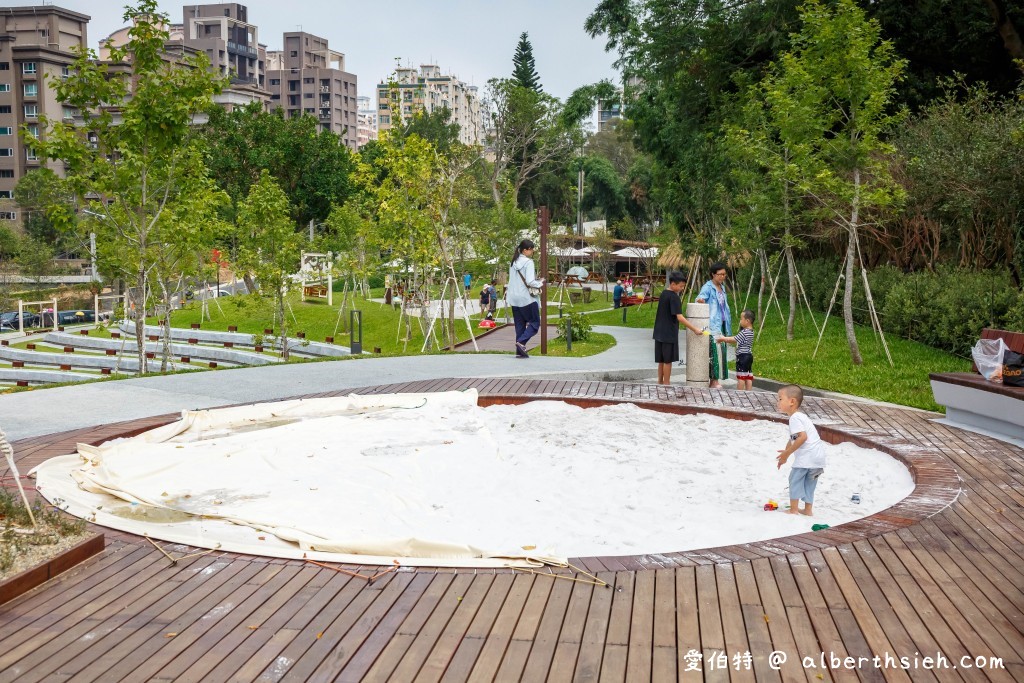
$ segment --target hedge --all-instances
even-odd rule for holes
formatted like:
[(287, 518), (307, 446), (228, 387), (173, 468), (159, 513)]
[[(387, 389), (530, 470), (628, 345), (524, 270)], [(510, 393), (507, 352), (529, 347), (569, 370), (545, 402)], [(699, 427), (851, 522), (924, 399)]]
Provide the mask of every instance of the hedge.
[[(978, 271), (939, 265), (935, 270), (905, 273), (891, 266), (883, 266), (867, 273), (877, 313), (884, 331), (967, 357), (982, 329), (987, 327), (1019, 331), (1024, 330), (1024, 292), (1016, 288), (1007, 272), (1000, 270)], [(812, 309), (827, 311), (835, 287), (840, 265), (838, 261), (816, 259), (797, 262), (797, 268)], [(871, 325), (860, 271), (855, 271), (853, 298), (854, 318), (857, 323)], [(751, 266), (737, 270), (740, 298), (746, 294)], [(788, 275), (784, 266), (777, 287), (784, 306), (788, 298)], [(842, 317), (842, 289), (841, 285), (831, 314)], [(756, 282), (748, 306), (756, 306)], [(765, 302), (770, 289), (766, 285)]]

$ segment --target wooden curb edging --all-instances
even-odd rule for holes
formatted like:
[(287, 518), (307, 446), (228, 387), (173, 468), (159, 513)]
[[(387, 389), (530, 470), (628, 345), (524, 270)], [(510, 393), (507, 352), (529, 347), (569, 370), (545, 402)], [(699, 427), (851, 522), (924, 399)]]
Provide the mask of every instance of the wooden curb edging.
[(0, 605), (28, 592), (91, 557), (101, 552), (105, 546), (105, 538), (103, 533), (97, 533), (54, 557), (44, 563), (25, 570), (7, 579), (0, 582)]

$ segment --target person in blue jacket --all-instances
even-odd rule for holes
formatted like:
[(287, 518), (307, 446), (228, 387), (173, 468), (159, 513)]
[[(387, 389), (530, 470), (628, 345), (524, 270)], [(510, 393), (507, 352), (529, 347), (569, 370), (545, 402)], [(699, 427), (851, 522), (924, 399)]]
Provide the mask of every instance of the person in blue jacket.
[(726, 347), (723, 343), (721, 356), (716, 350), (714, 338), (718, 336), (731, 336), (731, 315), (729, 307), (727, 294), (724, 283), (727, 276), (727, 268), (725, 264), (720, 262), (714, 262), (709, 270), (711, 278), (703, 286), (695, 299), (697, 303), (709, 303), (710, 313), (709, 327), (712, 334), (709, 338), (710, 350), (710, 388), (721, 388), (720, 380), (728, 378), (727, 362), (724, 357)]
[(616, 283), (613, 289), (613, 307), (616, 309), (621, 307), (621, 299), (624, 289), (621, 280), (616, 280)]

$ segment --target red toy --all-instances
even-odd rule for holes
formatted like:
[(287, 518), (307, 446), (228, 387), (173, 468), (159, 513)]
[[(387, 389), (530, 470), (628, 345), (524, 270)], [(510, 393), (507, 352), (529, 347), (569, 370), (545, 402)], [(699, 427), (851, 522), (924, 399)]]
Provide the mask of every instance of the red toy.
[(775, 500), (769, 500), (764, 506), (764, 511), (771, 511), (778, 510), (779, 506)]

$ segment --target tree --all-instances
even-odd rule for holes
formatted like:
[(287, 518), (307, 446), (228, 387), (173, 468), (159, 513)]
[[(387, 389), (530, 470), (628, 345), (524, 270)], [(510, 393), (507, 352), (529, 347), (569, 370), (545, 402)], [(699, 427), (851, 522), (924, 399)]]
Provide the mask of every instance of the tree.
[(211, 113), (209, 122), (203, 129), (203, 136), (210, 149), (208, 160), (211, 174), (230, 197), (235, 208), (247, 196), (252, 185), (260, 179), (262, 170), (269, 169), (288, 198), (296, 227), (304, 227), (311, 219), (318, 222), (326, 219), (333, 205), (342, 204), (355, 191), (350, 181), (355, 162), (352, 154), (338, 135), (330, 131), (321, 131), (316, 117), (306, 116), (285, 118), (281, 109), (266, 113), (257, 102), (228, 112), (219, 108)]
[(488, 83), (489, 99), (493, 108), (494, 137), (492, 143), (494, 157), (491, 182), (492, 194), (495, 205), (501, 205), (505, 185), (504, 179), (507, 172), (510, 176), (512, 198), (518, 198), (523, 186), (538, 173), (548, 162), (565, 157), (582, 144), (582, 135), (578, 119), (572, 120), (564, 116), (561, 103), (550, 95), (519, 86), (514, 80), (493, 79)]
[(238, 224), (244, 236), (240, 246), (239, 265), (255, 273), (260, 290), (272, 296), (275, 303), (274, 328), (280, 330), (282, 360), (287, 361), (289, 357), (288, 336), (288, 320), (285, 314), (285, 298), (288, 288), (292, 283), (290, 275), (298, 271), (302, 241), (291, 218), (291, 207), (286, 195), (267, 169), (263, 169), (259, 179), (250, 189), (247, 197), (240, 203), (238, 213)]
[(879, 23), (869, 19), (853, 0), (838, 0), (833, 10), (820, 0), (808, 0), (801, 9), (802, 29), (793, 39), (793, 51), (787, 52), (763, 83), (766, 104), (775, 123), (790, 122), (777, 129), (785, 162), (800, 172), (798, 186), (816, 202), (825, 218), (847, 234), (843, 312), (847, 338), (854, 365), (862, 362), (853, 325), (852, 295), (854, 267), (859, 258), (859, 234), (867, 216), (898, 204), (904, 194), (892, 179), (889, 165), (894, 148), (882, 138), (900, 118), (891, 114), (896, 86), (906, 63), (896, 57), (891, 43), (881, 40)]
[(368, 195), (372, 197), (376, 220), (366, 238), (368, 244), (398, 260), (413, 265), (417, 274), (430, 274), (440, 267), (446, 282), (452, 285), (448, 288), (446, 337), (450, 346), (455, 344), (455, 300), (461, 295), (455, 262), (472, 244), (475, 232), (463, 221), (465, 204), (479, 195), (479, 186), (473, 182), (472, 168), (480, 162), (479, 151), (459, 145), (448, 155), (442, 155), (427, 141), (417, 135), (402, 137), (389, 130), (381, 135), (374, 163), (376, 168), (362, 167), (360, 173), (360, 181)]
[(541, 93), (542, 89), (536, 69), (532, 45), (529, 40), (527, 32), (522, 32), (513, 59), (514, 66), (512, 79), (517, 86)]
[(15, 188), (14, 196), (24, 218), (23, 227), (28, 236), (45, 242), (56, 247), (69, 236), (68, 231), (60, 228), (74, 223), (77, 209), (74, 193), (67, 181), (60, 177), (51, 169), (44, 167), (30, 171), (20, 178)]
[(182, 229), (202, 234), (204, 221), (221, 196), (209, 181), (202, 147), (193, 131), (194, 119), (213, 110), (212, 96), (223, 88), (224, 80), (210, 71), (208, 59), (201, 53), (183, 60), (164, 53), (169, 17), (158, 12), (156, 0), (141, 0), (137, 6), (126, 8), (123, 20), (131, 26), (127, 45), (110, 48), (111, 63), (100, 63), (92, 50), (82, 50), (70, 68), (71, 76), (50, 81), (57, 100), (79, 111), (84, 123), (80, 126), (63, 120), (40, 117), (44, 133), (39, 140), (26, 137), (28, 143), (45, 158), (64, 161), (69, 185), (78, 198), (90, 197), (89, 209), (102, 217), (78, 222), (81, 228), (97, 232), (100, 270), (125, 280), (132, 295), (140, 374), (146, 371), (144, 324), (152, 286), (151, 279), (165, 248), (179, 240)]

